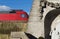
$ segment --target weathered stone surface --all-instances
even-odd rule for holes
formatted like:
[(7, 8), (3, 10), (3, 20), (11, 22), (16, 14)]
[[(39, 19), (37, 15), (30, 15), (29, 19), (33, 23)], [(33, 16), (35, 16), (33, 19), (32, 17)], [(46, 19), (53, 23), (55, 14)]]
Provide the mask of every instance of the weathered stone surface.
[(28, 28), (26, 32), (29, 33), (38, 38), (39, 37), (41, 36), (44, 37), (44, 28), (43, 24), (44, 26), (43, 20), (42, 22), (40, 15), (41, 17), (40, 8), (41, 8), (40, 5), (40, 0), (34, 0), (30, 14), (29, 18), (28, 27), (26, 28)]
[(55, 3), (60, 3), (60, 0), (47, 0), (47, 1)]
[[(45, 17), (47, 14), (49, 12), (54, 9), (56, 9), (56, 8), (46, 5), (46, 8), (44, 8), (43, 17), (41, 20), (40, 17), (41, 19), (40, 15), (41, 17), (40, 9), (41, 11), (40, 0), (34, 0), (30, 14), (28, 23), (28, 27), (26, 28), (28, 28), (26, 32), (31, 34), (38, 38), (38, 37), (42, 36), (40, 37), (44, 37), (45, 32), (44, 29), (44, 23)], [(49, 2), (56, 3), (60, 3), (60, 1), (58, 0), (46, 0)], [(45, 27), (48, 28), (45, 30), (48, 30), (50, 27), (49, 28)], [(54, 27), (53, 25), (52, 27)], [(47, 20), (48, 20), (48, 19), (47, 18)], [(48, 32), (49, 31), (47, 31), (47, 32)]]
[(25, 34), (24, 32), (11, 32), (11, 38), (9, 39), (22, 39), (20, 38), (24, 39), (28, 39), (28, 38)]

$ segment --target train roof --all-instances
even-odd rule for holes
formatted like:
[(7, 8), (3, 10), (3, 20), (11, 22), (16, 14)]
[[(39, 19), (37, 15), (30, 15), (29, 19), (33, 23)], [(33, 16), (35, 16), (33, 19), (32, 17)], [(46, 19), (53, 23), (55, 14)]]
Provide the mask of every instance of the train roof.
[(0, 13), (16, 13), (16, 11), (21, 11), (26, 12), (23, 10), (12, 10), (8, 11), (0, 11)]

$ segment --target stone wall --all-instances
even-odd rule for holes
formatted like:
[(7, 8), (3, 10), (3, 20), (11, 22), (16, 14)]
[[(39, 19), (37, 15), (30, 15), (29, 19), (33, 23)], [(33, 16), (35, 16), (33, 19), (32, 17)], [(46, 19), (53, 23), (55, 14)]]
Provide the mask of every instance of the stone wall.
[(11, 32), (20, 32), (18, 31), (22, 32), (25, 32), (27, 28), (27, 22), (15, 21), (0, 21), (0, 39), (7, 38), (5, 39), (10, 39), (10, 36)]

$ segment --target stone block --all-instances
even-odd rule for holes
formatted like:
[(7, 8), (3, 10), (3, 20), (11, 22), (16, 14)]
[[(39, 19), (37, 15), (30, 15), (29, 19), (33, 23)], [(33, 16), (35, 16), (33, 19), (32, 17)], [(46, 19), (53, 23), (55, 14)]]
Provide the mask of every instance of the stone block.
[(25, 34), (24, 32), (11, 32), (11, 37), (10, 35), (11, 38), (9, 39), (28, 39), (28, 38)]

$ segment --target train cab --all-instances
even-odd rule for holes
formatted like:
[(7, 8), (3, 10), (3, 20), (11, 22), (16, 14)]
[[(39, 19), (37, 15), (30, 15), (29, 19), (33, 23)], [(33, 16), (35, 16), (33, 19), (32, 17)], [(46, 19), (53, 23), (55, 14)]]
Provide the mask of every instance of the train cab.
[(0, 21), (5, 21), (3, 20), (7, 21), (5, 20), (11, 20), (9, 21), (14, 20), (25, 21), (29, 20), (28, 19), (28, 15), (25, 11), (21, 10), (13, 10), (9, 11), (0, 11)]

